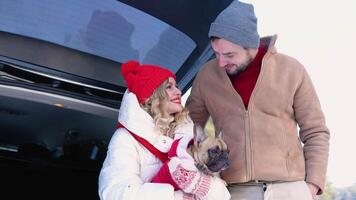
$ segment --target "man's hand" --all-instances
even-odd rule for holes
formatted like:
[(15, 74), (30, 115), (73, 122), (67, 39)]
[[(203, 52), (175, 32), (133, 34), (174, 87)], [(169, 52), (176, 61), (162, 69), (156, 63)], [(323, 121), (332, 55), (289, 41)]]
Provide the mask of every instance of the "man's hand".
[(307, 185), (312, 195), (313, 200), (316, 200), (317, 198), (317, 193), (319, 189), (319, 187), (312, 183), (308, 183), (307, 181)]

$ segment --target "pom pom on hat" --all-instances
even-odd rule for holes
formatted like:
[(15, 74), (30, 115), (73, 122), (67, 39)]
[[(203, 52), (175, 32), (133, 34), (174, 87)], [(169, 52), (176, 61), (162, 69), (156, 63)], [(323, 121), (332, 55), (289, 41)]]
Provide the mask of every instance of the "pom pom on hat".
[(136, 74), (136, 71), (137, 69), (140, 65), (140, 63), (136, 61), (128, 61), (128, 62), (123, 64), (121, 70), (122, 75), (125, 77), (130, 73)]
[(121, 68), (121, 72), (126, 82), (128, 88), (130, 92), (133, 92), (136, 96), (140, 104), (144, 103), (163, 82), (170, 77), (176, 79), (175, 75), (169, 70), (159, 66), (151, 65), (140, 65), (140, 63), (136, 61), (129, 61), (122, 64)]

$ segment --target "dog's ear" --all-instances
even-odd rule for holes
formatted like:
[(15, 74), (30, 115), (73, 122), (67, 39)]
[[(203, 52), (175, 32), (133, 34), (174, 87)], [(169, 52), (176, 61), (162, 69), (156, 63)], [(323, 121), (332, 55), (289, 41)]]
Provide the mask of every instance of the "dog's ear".
[(222, 139), (223, 141), (224, 135), (222, 129), (218, 130), (220, 131), (215, 131), (215, 137), (218, 138)]
[(196, 124), (194, 124), (194, 145), (197, 146), (198, 146), (198, 144), (205, 140), (207, 136), (204, 131), (202, 127), (200, 125)]

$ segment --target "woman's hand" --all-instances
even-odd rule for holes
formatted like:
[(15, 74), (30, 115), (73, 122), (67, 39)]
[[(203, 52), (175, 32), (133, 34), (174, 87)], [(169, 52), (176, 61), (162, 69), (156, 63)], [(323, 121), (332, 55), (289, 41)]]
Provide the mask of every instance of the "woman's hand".
[[(195, 166), (193, 161), (186, 159), (181, 159), (177, 157), (173, 157), (171, 160), (166, 163), (152, 180), (152, 182), (169, 183), (173, 185), (177, 189), (189, 194), (193, 194), (197, 199), (206, 200), (227, 200), (231, 198), (231, 197), (224, 183), (220, 178), (204, 174), (198, 170)], [(162, 180), (166, 178), (168, 180)]]

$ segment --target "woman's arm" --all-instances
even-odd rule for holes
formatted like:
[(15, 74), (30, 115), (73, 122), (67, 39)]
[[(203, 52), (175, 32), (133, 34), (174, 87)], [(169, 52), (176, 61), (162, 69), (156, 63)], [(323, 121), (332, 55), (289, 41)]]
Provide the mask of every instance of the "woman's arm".
[(107, 155), (99, 175), (99, 193), (100, 199), (105, 200), (113, 199), (117, 200), (122, 199), (151, 199), (164, 200), (177, 199), (182, 196), (181, 192), (175, 192), (172, 186), (168, 184), (145, 183), (141, 178), (140, 173), (140, 166), (141, 166), (139, 154), (139, 148), (142, 148), (135, 139), (124, 130), (123, 129), (116, 131), (109, 144)]

